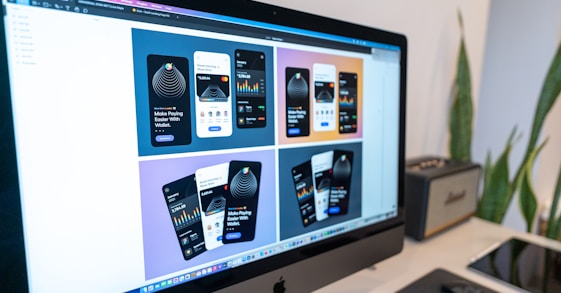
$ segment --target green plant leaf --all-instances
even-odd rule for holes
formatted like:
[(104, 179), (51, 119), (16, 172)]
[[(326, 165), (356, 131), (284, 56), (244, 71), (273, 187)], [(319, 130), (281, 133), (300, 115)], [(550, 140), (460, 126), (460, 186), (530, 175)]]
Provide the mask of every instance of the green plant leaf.
[(531, 174), (525, 168), (520, 178), (519, 190), (519, 206), (522, 212), (522, 215), (525, 220), (526, 224), (526, 231), (531, 233), (533, 221), (537, 208), (537, 202), (533, 188), (531, 182)]
[(532, 126), (532, 130), (524, 158), (514, 178), (514, 182), (518, 182), (523, 177), (525, 177), (524, 172), (525, 174), (526, 165), (534, 150), (542, 127), (549, 112), (555, 103), (561, 92), (561, 44), (557, 47), (557, 51), (549, 68), (543, 85), (535, 112)]
[(526, 162), (523, 162), (524, 168), (521, 174), (522, 174), (517, 184), (519, 192), (519, 206), (521, 210), (526, 223), (527, 232), (531, 232), (538, 205), (534, 189), (532, 183), (532, 172), (535, 161), (538, 154), (543, 148), (547, 142), (545, 140), (539, 147), (534, 149), (531, 153)]
[[(491, 177), (490, 175), (493, 171), (493, 167), (491, 154), (492, 153), (488, 152), (486, 158), (485, 163), (483, 167), (483, 190), (487, 190), (491, 181)], [(478, 211), (482, 209), (483, 201), (483, 197), (482, 197), (478, 200), (478, 204), (477, 211)]]
[(560, 168), (556, 186), (553, 197), (553, 201), (550, 210), (546, 233), (546, 237), (553, 239), (559, 239), (561, 230), (561, 214), (556, 220), (557, 209), (560, 197), (561, 191), (561, 168)]
[(449, 144), (451, 157), (453, 160), (466, 161), (471, 161), (471, 144), (473, 128), (472, 124), (473, 116), (473, 107), (471, 87), (470, 69), (463, 36), (462, 35), (460, 46), (460, 52), (459, 52), (453, 101), (450, 113), (449, 129), (450, 135), (450, 142)]
[(550, 66), (541, 91), (536, 110), (532, 127), (529, 144), (526, 155), (529, 156), (532, 150), (535, 146), (546, 116), (554, 104), (561, 91), (561, 44), (560, 44)]
[(501, 223), (508, 207), (513, 193), (513, 185), (509, 180), (509, 164), (508, 164), (510, 152), (512, 148), (514, 135), (516, 131), (516, 128), (514, 128), (508, 140), (507, 145), (495, 164), (491, 167), (490, 158), (486, 164), (485, 177), (484, 189), (479, 204), (477, 212), (477, 216), (483, 219), (498, 223)]
[[(561, 91), (561, 44), (559, 44), (556, 53), (550, 66), (542, 87), (535, 112), (532, 127), (531, 134), (523, 161), (526, 162), (532, 151), (536, 146), (540, 132), (547, 115), (555, 103)], [(521, 164), (515, 176), (515, 181), (517, 181), (521, 175), (521, 174), (525, 165)]]
[(484, 168), (484, 183), (485, 189), (490, 180), (490, 174), (492, 173), (493, 167), (491, 154), (492, 153), (488, 152), (485, 163)]

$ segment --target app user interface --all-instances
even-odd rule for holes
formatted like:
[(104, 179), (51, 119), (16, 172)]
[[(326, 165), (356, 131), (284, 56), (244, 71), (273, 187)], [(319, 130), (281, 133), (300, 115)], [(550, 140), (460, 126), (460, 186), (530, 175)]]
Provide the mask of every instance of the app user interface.
[(331, 131), (335, 130), (336, 124), (336, 101), (335, 97), (336, 77), (336, 66), (329, 64), (319, 64), (317, 63), (313, 65), (313, 87), (314, 91), (313, 108), (313, 125), (315, 131)]
[(232, 102), (230, 88), (230, 56), (227, 54), (213, 52), (197, 51), (194, 54), (194, 63), (196, 94), (197, 97), (195, 102), (197, 119), (196, 128), (197, 136), (201, 138), (218, 137), (223, 137), (232, 135)]
[(266, 90), (265, 67), (265, 55), (263, 52), (243, 50), (239, 49), (235, 51), (236, 85), (236, 106), (237, 128), (260, 128), (266, 126)]

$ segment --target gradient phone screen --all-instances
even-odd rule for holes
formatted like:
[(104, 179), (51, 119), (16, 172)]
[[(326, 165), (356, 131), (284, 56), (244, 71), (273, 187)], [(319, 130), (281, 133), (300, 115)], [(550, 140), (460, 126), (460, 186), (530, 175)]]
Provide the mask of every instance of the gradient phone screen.
[(253, 240), (255, 236), (256, 221), (257, 215), (260, 182), (261, 166), (261, 162), (235, 161), (231, 161), (229, 166), (228, 185), (228, 192), (226, 192), (226, 205), (223, 238), (223, 243), (233, 243)]
[(181, 57), (166, 56), (156, 55), (151, 55), (147, 56), (148, 77), (151, 142), (153, 147), (180, 145), (187, 145), (191, 143), (190, 99), (189, 88), (189, 74), (188, 59)]
[(260, 128), (266, 126), (266, 100), (265, 91), (266, 87), (265, 80), (265, 54), (262, 52), (243, 50), (235, 50), (236, 88), (236, 106), (237, 128)]
[(314, 201), (314, 187), (312, 177), (311, 163), (312, 162), (308, 161), (297, 166), (292, 169), (292, 175), (294, 182), (296, 197), (299, 207), (300, 214), (304, 228), (316, 221), (316, 213)]
[(358, 78), (357, 74), (340, 72), (339, 77), (339, 133), (353, 133), (357, 132), (357, 105), (358, 101), (357, 90), (357, 82)]
[(199, 204), (199, 198), (197, 192), (197, 186), (195, 180), (195, 175), (191, 175), (165, 185), (162, 189), (171, 218), (173, 226), (175, 230), (184, 259), (188, 260), (206, 251), (203, 230), (201, 222), (201, 212)]
[(310, 105), (309, 88), (309, 70), (302, 68), (295, 68), (287, 67), (285, 71), (286, 83), (286, 108), (287, 137), (308, 136), (310, 130), (309, 109)]

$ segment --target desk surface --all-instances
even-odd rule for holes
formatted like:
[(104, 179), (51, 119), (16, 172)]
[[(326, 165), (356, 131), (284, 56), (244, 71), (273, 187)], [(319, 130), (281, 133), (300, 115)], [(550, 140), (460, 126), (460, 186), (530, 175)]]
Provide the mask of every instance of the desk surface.
[(395, 292), (433, 270), (437, 268), (442, 268), (499, 292), (520, 292), (510, 286), (466, 268), (471, 259), (485, 253), (489, 248), (514, 236), (557, 250), (561, 250), (561, 242), (551, 240), (535, 235), (518, 232), (508, 228), (476, 218), (472, 218), (452, 229), (420, 242), (406, 238), (403, 251), (399, 254), (377, 264), (372, 268), (365, 269), (320, 289), (315, 293), (350, 292)]

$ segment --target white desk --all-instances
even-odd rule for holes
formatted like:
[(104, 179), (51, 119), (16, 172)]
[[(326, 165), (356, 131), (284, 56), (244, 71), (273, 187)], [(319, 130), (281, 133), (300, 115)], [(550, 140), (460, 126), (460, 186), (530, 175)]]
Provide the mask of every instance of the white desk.
[(477, 283), (499, 292), (518, 292), (512, 287), (499, 282), (482, 274), (468, 269), (467, 266), (471, 258), (482, 253), (498, 242), (502, 242), (510, 237), (514, 236), (561, 251), (561, 242), (551, 240), (535, 235), (518, 232), (508, 228), (476, 218), (473, 218), (447, 231), (421, 242), (410, 239), (405, 240), (403, 251), (399, 254), (375, 265), (375, 269), (369, 268), (363, 270), (320, 289), (315, 293), (344, 292), (395, 292), (424, 275), (437, 268), (442, 268)]

